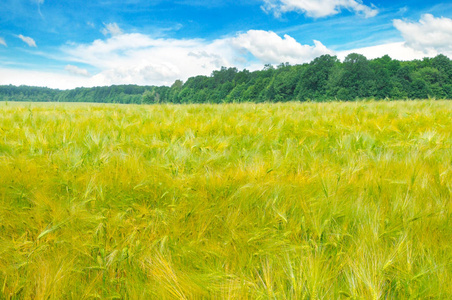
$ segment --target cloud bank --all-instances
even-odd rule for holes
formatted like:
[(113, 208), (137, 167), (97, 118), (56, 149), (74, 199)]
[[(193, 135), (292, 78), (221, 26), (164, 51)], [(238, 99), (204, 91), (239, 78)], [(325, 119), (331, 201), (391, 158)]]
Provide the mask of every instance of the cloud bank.
[(388, 43), (379, 45), (360, 48), (353, 49), (344, 51), (338, 51), (336, 54), (339, 59), (343, 60), (348, 54), (353, 53), (358, 53), (364, 55), (367, 59), (372, 59), (381, 57), (385, 55), (389, 55), (393, 59), (401, 60), (404, 61), (408, 60), (421, 59), (427, 56), (432, 57), (437, 55), (437, 53), (427, 53), (427, 54), (422, 51), (416, 50), (407, 46), (405, 42), (397, 42), (393, 43)]
[(379, 45), (337, 52), (338, 58), (343, 59), (348, 54), (353, 52), (365, 55), (369, 59), (377, 58), (387, 54), (393, 59), (404, 60), (408, 60), (421, 59), (425, 57), (433, 57), (439, 54), (443, 54), (452, 58), (452, 19), (443, 17), (437, 18), (430, 14), (423, 14), (418, 22), (397, 19), (393, 21), (393, 25), (400, 33), (405, 41), (399, 42), (383, 43)]
[(267, 12), (273, 13), (276, 17), (280, 17), (282, 14), (293, 11), (303, 13), (310, 17), (317, 18), (331, 16), (340, 13), (342, 9), (346, 9), (367, 18), (376, 16), (378, 14), (378, 10), (373, 5), (371, 6), (364, 5), (361, 0), (264, 0), (263, 10)]
[(407, 46), (415, 50), (420, 51), (426, 54), (437, 53), (444, 53), (452, 56), (452, 19), (443, 17), (437, 18), (430, 14), (423, 14), (419, 22), (412, 22), (400, 20), (394, 20), (393, 23), (395, 27), (399, 30), (404, 39)]
[(248, 51), (262, 63), (277, 64), (277, 63), (286, 62), (293, 64), (308, 62), (323, 54), (332, 54), (333, 52), (328, 49), (320, 41), (314, 41), (314, 46), (306, 45), (302, 45), (289, 35), (284, 35), (283, 39), (275, 33), (270, 31), (255, 30), (251, 30), (239, 35), (235, 38), (232, 39), (234, 47), (246, 49)]
[[(251, 70), (259, 69), (266, 63), (276, 64), (288, 62), (293, 64), (307, 62), (320, 55), (332, 52), (321, 43), (315, 40), (313, 46), (307, 45), (302, 45), (290, 36), (286, 35), (282, 38), (272, 31), (251, 30), (232, 37), (228, 37), (211, 41), (200, 39), (156, 39), (140, 33), (118, 33), (104, 40), (97, 40), (89, 44), (69, 45), (64, 47), (63, 51), (66, 55), (65, 60), (90, 65), (98, 69), (98, 73), (92, 77), (94, 81), (101, 82), (105, 85), (115, 84), (170, 85), (177, 79), (185, 80), (191, 76), (200, 75), (210, 75), (212, 71), (224, 66), (229, 67), (247, 68)], [(80, 71), (71, 67), (69, 71), (82, 75)]]
[(0, 37), (0, 45), (2, 45), (7, 47), (7, 45), (4, 39)]

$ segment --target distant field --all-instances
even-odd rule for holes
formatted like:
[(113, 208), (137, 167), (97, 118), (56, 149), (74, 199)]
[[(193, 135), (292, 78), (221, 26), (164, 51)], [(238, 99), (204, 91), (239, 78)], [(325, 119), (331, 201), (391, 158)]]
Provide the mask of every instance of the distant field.
[(0, 299), (354, 299), (452, 299), (452, 101), (402, 101), (383, 102), (198, 105), (156, 105), (150, 106), (0, 102)]

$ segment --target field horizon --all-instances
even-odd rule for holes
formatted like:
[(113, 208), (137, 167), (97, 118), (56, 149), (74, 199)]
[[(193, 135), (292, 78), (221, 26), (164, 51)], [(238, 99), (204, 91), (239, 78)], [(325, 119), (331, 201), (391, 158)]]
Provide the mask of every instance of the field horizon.
[(351, 102), (313, 102), (217, 104), (170, 104), (136, 105), (86, 103), (0, 102), (0, 294), (2, 299), (391, 299), (449, 299), (452, 294), (452, 102), (445, 100), (401, 101), (369, 101)]

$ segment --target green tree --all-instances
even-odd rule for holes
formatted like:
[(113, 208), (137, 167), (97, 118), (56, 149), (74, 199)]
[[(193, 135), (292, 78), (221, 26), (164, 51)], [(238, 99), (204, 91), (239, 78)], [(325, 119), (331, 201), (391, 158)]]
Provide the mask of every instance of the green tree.
[(411, 84), (410, 95), (409, 93), (410, 98), (415, 99), (425, 99), (432, 95), (432, 91), (429, 87), (425, 80), (419, 78), (414, 80)]
[(375, 89), (376, 89), (374, 77), (375, 77), (373, 72), (366, 57), (360, 54), (352, 53), (347, 56), (344, 61), (343, 66), (344, 71), (342, 75), (341, 82), (341, 87), (348, 90), (349, 96), (347, 100), (351, 100), (357, 98), (363, 98), (368, 97), (375, 96)]
[(142, 103), (144, 104), (148, 104), (159, 103), (160, 101), (160, 96), (154, 89), (151, 91), (147, 90), (143, 93), (142, 98)]
[(317, 58), (316, 58), (304, 68), (300, 70), (302, 73), (301, 78), (296, 89), (296, 93), (301, 101), (302, 100), (318, 98), (325, 99), (327, 92), (327, 84), (333, 71), (334, 66), (340, 63), (336, 56), (327, 55), (323, 55)]

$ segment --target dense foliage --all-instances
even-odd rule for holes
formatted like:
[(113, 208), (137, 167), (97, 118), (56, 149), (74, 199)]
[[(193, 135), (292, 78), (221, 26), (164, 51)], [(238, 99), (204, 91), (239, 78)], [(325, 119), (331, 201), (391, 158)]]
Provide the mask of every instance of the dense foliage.
[(434, 58), (426, 58), (422, 60), (406, 61), (393, 60), (387, 55), (380, 58), (369, 60), (361, 54), (349, 54), (342, 63), (335, 56), (323, 55), (306, 64), (298, 65), (280, 64), (277, 68), (267, 65), (263, 70), (251, 72), (247, 70), (239, 71), (235, 68), (224, 68), (212, 72), (211, 76), (196, 76), (190, 78), (184, 83), (178, 79), (171, 87), (124, 85), (106, 87), (82, 88), (64, 91), (24, 86), (0, 86), (0, 100), (34, 101), (85, 102), (118, 103), (208, 103), (237, 102), (267, 102), (298, 101), (352, 100), (365, 98), (382, 99), (416, 99), (427, 98), (448, 99), (452, 98), (452, 61), (444, 55), (439, 55)]

